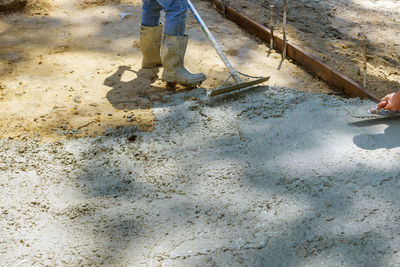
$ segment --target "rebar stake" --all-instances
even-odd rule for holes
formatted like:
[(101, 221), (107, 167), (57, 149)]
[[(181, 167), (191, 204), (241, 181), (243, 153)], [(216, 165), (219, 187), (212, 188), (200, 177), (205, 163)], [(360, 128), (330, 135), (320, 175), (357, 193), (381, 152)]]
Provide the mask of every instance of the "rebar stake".
[(270, 48), (272, 51), (273, 47), (273, 42), (274, 38), (273, 34), (274, 29), (273, 20), (273, 13), (274, 5), (270, 5), (270, 32), (271, 30), (270, 39)]
[(367, 85), (367, 50), (368, 40), (366, 34), (362, 33), (358, 33), (358, 38), (360, 41), (362, 45), (363, 49), (363, 86), (365, 89)]
[(364, 64), (363, 68), (364, 72), (363, 87), (366, 88), (367, 86), (367, 49), (368, 41), (366, 35), (364, 35), (362, 41), (363, 41), (364, 49)]
[(286, 48), (287, 44), (286, 35), (286, 21), (287, 9), (287, 5), (286, 0), (283, 0), (283, 45), (282, 58), (285, 59), (286, 57), (286, 52), (287, 54)]

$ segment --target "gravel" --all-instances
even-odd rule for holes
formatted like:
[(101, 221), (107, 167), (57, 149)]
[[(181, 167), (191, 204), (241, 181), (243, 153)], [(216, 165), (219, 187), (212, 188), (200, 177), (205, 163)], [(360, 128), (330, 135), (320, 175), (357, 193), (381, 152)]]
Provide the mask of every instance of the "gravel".
[(259, 87), (254, 89), (224, 97), (208, 99), (202, 89), (171, 95), (155, 106), (156, 125), (154, 132), (140, 132), (134, 127), (122, 127), (117, 130), (107, 130), (106, 136), (90, 139), (72, 139), (60, 142), (41, 143), (29, 138), (24, 141), (0, 139), (0, 266), (92, 266), (103, 265), (128, 266), (196, 266), (322, 266), (397, 266), (399, 262), (399, 213), (399, 145), (400, 122), (397, 118), (387, 119), (362, 120), (351, 117), (346, 110), (367, 110), (373, 103), (369, 101), (306, 93), (278, 87)]

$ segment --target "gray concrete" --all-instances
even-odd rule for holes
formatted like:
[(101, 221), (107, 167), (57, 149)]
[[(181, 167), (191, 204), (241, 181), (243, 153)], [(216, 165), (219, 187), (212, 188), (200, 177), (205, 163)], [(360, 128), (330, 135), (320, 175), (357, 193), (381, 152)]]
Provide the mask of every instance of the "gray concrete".
[[(202, 90), (172, 95), (155, 108), (156, 126), (153, 132), (146, 133), (123, 129), (101, 138), (72, 140), (56, 143), (41, 144), (31, 140), (22, 141), (0, 140), (0, 266), (67, 266), (112, 264), (118, 266), (281, 266), (395, 266), (399, 264), (399, 197), (400, 119), (355, 119), (345, 111), (366, 110), (374, 103), (355, 99), (347, 100), (325, 95), (314, 95), (282, 88), (262, 87), (223, 98), (206, 99)], [(183, 101), (194, 96), (196, 101)]]

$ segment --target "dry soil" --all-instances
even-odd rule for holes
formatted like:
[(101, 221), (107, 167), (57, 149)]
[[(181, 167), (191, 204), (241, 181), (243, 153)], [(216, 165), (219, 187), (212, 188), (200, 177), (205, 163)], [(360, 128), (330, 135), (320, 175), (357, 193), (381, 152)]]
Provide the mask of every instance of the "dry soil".
[[(400, 74), (399, 70), (400, 60), (400, 26), (399, 11), (400, 3), (396, 1), (356, 0), (296, 0), (287, 2), (288, 11), (287, 16), (288, 41), (298, 45), (311, 54), (315, 55), (331, 66), (341, 71), (357, 82), (363, 84), (363, 45), (360, 40), (359, 34), (365, 34), (368, 40), (367, 89), (380, 98), (389, 93), (399, 90)], [(260, 23), (269, 26), (269, 5), (275, 5), (274, 16), (275, 31), (282, 35), (282, 11), (283, 1), (272, 0), (264, 1), (257, 0), (251, 1), (242, 0), (226, 2), (231, 6), (252, 17)]]
[[(37, 137), (45, 141), (52, 141), (61, 139), (102, 135), (107, 128), (117, 128), (123, 125), (135, 125), (145, 131), (154, 129), (153, 102), (162, 100), (162, 96), (171, 93), (165, 90), (165, 85), (157, 79), (160, 74), (158, 69), (150, 70), (141, 69), (141, 56), (138, 43), (141, 10), (140, 1), (67, 1), (58, 0), (51, 2), (52, 6), (38, 13), (35, 8), (25, 10), (23, 14), (18, 13), (6, 14), (0, 17), (0, 99), (2, 106), (0, 113), (0, 138), (22, 138), (26, 136)], [(305, 91), (328, 93), (333, 91), (291, 62), (285, 61), (279, 70), (281, 59), (279, 54), (269, 52), (267, 47), (245, 33), (234, 24), (224, 19), (205, 2), (196, 2), (197, 6), (234, 66), (242, 72), (255, 76), (271, 76), (270, 85), (279, 85)], [(203, 71), (209, 78), (202, 84), (205, 89), (215, 88), (224, 81), (228, 73), (210, 43), (193, 17), (189, 15), (187, 30), (190, 40), (186, 58), (186, 65), (191, 71)]]

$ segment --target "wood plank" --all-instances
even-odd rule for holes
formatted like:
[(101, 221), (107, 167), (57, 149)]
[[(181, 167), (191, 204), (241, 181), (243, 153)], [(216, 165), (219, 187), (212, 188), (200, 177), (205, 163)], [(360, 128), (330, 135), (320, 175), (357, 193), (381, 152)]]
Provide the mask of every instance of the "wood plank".
[[(318, 58), (306, 52), (299, 47), (287, 41), (287, 56), (296, 62), (310, 72), (316, 75), (329, 84), (342, 91), (347, 96), (352, 97), (369, 98), (378, 102), (378, 98), (366, 89), (343, 73), (331, 67)], [(270, 29), (260, 24), (246, 15), (240, 13), (232, 7), (225, 6), (225, 16), (236, 23), (247, 31), (269, 44), (271, 33)], [(279, 51), (283, 51), (283, 40), (274, 34), (274, 48)], [(213, 3), (216, 9), (219, 13), (223, 14), (223, 6), (221, 2), (217, 0), (207, 0), (212, 3)]]

